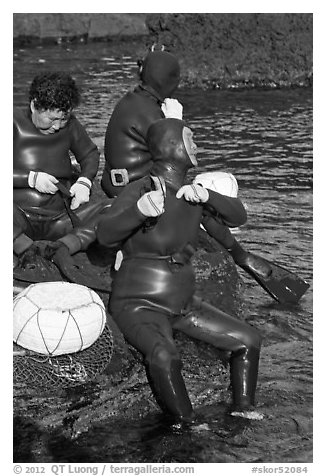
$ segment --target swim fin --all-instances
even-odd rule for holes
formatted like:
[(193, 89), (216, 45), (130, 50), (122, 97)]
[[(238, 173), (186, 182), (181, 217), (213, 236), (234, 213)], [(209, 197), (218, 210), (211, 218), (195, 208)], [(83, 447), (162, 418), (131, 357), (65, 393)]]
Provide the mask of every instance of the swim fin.
[(59, 281), (67, 281), (86, 286), (98, 292), (109, 293), (111, 289), (109, 278), (102, 279), (91, 266), (79, 266), (70, 255), (67, 247), (63, 245), (57, 247), (51, 260), (50, 254), (47, 258), (40, 254), (40, 250), (36, 247), (32, 247), (21, 256), (13, 270), (13, 278), (19, 282), (32, 283)]
[(245, 250), (231, 234), (230, 230), (215, 217), (209, 213), (203, 216), (202, 224), (207, 233), (228, 250), (235, 263), (251, 275), (263, 288), (268, 293), (276, 300), (281, 303), (297, 303), (309, 287), (308, 283), (294, 273), (259, 256)]
[(83, 265), (79, 265), (69, 253), (68, 248), (64, 245), (57, 248), (52, 258), (52, 260), (61, 273), (68, 281), (88, 287), (98, 292), (109, 293), (111, 290), (110, 282), (106, 279), (102, 279), (92, 268), (92, 266)]
[(309, 284), (304, 280), (294, 273), (280, 266), (250, 252), (246, 252), (247, 256), (244, 261), (235, 261), (238, 265), (254, 278), (263, 288), (268, 293), (276, 300), (282, 304), (291, 303), (297, 303), (307, 290), (309, 288)]
[(57, 267), (53, 263), (41, 256), (40, 251), (36, 246), (32, 246), (20, 256), (16, 265), (13, 270), (13, 278), (17, 280), (29, 283), (56, 281), (61, 281), (62, 277)]

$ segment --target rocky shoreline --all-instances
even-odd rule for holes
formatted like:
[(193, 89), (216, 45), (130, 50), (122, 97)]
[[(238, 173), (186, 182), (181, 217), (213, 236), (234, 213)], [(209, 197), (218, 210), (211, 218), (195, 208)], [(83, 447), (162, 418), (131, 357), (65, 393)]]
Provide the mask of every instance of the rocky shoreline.
[(91, 13), (17, 13), (13, 15), (13, 28), (14, 46), (20, 46), (46, 44), (55, 44), (77, 42), (106, 41), (115, 41), (128, 40), (134, 38), (141, 38), (148, 35), (148, 30), (146, 24), (146, 14), (127, 14), (105, 13), (101, 14)]
[(181, 59), (183, 70), (188, 72), (185, 79), (190, 84), (215, 88), (238, 88), (266, 87), (270, 88), (296, 86), (312, 86), (312, 14), (247, 14), (155, 14), (147, 16), (147, 24), (152, 38), (158, 43), (169, 45)]
[(311, 87), (313, 75), (313, 15), (302, 13), (234, 13), (230, 14), (208, 13), (181, 13), (149, 14), (141, 13), (124, 14), (106, 13), (102, 14), (88, 13), (61, 13), (45, 14), (37, 13), (29, 14), (15, 13), (13, 19), (14, 47), (32, 47), (38, 45), (103, 41), (113, 44), (131, 42), (139, 46), (139, 53), (143, 52), (144, 45), (149, 46), (155, 43), (160, 48), (163, 44), (166, 49), (175, 53), (180, 59), (182, 74), (181, 86), (190, 87), (225, 89)]

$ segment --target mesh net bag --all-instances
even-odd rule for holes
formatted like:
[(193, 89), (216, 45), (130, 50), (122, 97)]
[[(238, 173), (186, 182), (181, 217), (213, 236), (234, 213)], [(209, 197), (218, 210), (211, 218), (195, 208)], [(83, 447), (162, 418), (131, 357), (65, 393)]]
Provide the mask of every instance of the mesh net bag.
[(32, 387), (55, 388), (76, 386), (90, 381), (103, 371), (110, 361), (113, 353), (113, 336), (109, 326), (104, 304), (99, 296), (89, 288), (71, 283), (60, 282), (31, 284), (14, 298), (14, 383), (25, 383)]
[(38, 387), (46, 389), (55, 388), (59, 387), (64, 388), (71, 387), (83, 384), (93, 380), (96, 376), (103, 372), (105, 368), (110, 362), (113, 352), (113, 339), (111, 330), (106, 323), (101, 335), (94, 344), (82, 351), (70, 354), (57, 356), (48, 356), (25, 349), (14, 343), (14, 361), (13, 365), (14, 379), (14, 383), (25, 383), (33, 387)]

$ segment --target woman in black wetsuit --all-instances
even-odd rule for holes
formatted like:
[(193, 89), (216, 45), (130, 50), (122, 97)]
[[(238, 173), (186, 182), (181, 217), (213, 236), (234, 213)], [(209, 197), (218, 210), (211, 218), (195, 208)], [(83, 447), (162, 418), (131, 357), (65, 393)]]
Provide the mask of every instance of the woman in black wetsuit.
[[(74, 108), (79, 104), (80, 96), (76, 83), (70, 75), (60, 72), (44, 72), (34, 78), (29, 91), (30, 101), (28, 108), (14, 110), (13, 179), (13, 228), (14, 276), (20, 278), (38, 280), (51, 279), (51, 269), (47, 271), (48, 263), (39, 256), (45, 252), (35, 242), (42, 240), (51, 241), (45, 254), (53, 259), (65, 276), (69, 271), (69, 279), (83, 283), (94, 283), (95, 277), (81, 276), (70, 255), (87, 248), (95, 239), (95, 225), (98, 215), (110, 203), (110, 199), (89, 203), (92, 184), (97, 174), (99, 162), (99, 151), (88, 135), (85, 129), (73, 113)], [(72, 153), (80, 167), (80, 175), (78, 179), (71, 163), (70, 153)], [(43, 271), (48, 274), (40, 276)]]
[(173, 337), (173, 329), (180, 330), (193, 338), (207, 342), (220, 349), (230, 351), (230, 373), (233, 392), (232, 414), (252, 418), (262, 418), (253, 408), (257, 380), (261, 338), (254, 328), (219, 310), (195, 296), (195, 278), (190, 259), (196, 244), (198, 233), (204, 210), (208, 207), (215, 210), (227, 226), (239, 226), (246, 221), (246, 213), (240, 199), (227, 197), (194, 184), (184, 185), (187, 170), (196, 165), (196, 147), (192, 139), (192, 133), (182, 120), (175, 119), (162, 119), (153, 124), (148, 130), (147, 141), (154, 162), (149, 175), (127, 185), (99, 222), (97, 229), (97, 238), (100, 243), (113, 248), (122, 248), (124, 259), (113, 280), (112, 292), (109, 304), (109, 310), (128, 342), (143, 354), (149, 382), (158, 403), (163, 410), (181, 420), (193, 419), (193, 409), (181, 373), (182, 364)]
[[(105, 164), (101, 182), (102, 188), (106, 195), (111, 198), (120, 194), (126, 184), (139, 179), (148, 173), (152, 165), (152, 158), (146, 139), (148, 128), (156, 121), (165, 117), (182, 119), (182, 105), (175, 99), (171, 98), (177, 89), (180, 81), (180, 66), (177, 58), (172, 53), (165, 51), (150, 51), (141, 63), (139, 72), (140, 84), (132, 91), (127, 92), (115, 107), (107, 127), (104, 146)], [(217, 217), (209, 220), (206, 216), (206, 228), (208, 232), (212, 230), (212, 236), (229, 251), (236, 264), (247, 268), (255, 275), (258, 271), (259, 276), (266, 270), (266, 266), (258, 257), (243, 249), (231, 233), (228, 227), (219, 222)]]
[(180, 79), (180, 68), (177, 58), (172, 54), (166, 51), (150, 51), (141, 63), (139, 70), (140, 84), (132, 91), (127, 92), (115, 107), (107, 127), (104, 146), (105, 164), (101, 184), (103, 190), (107, 196), (111, 198), (120, 194), (126, 184), (142, 177), (148, 173), (151, 167), (151, 156), (146, 141), (147, 130), (153, 122), (165, 117), (175, 117), (182, 118), (182, 107), (177, 100), (171, 98), (178, 86)]
[[(99, 151), (73, 113), (73, 109), (79, 104), (80, 96), (77, 86), (70, 75), (59, 72), (45, 72), (35, 77), (30, 88), (30, 103), (28, 108), (14, 110), (13, 181), (14, 221), (14, 252), (19, 255), (33, 247), (33, 240), (61, 240), (73, 253), (81, 249), (83, 240), (86, 248), (89, 243), (85, 240), (82, 226), (77, 227), (75, 238), (67, 235), (73, 227), (64, 199), (56, 184), (65, 186), (73, 199), (69, 206), (82, 222), (93, 217), (102, 208), (102, 204), (89, 204), (90, 191), (99, 166)], [(73, 153), (80, 167), (81, 172), (77, 182), (71, 163), (70, 152)]]

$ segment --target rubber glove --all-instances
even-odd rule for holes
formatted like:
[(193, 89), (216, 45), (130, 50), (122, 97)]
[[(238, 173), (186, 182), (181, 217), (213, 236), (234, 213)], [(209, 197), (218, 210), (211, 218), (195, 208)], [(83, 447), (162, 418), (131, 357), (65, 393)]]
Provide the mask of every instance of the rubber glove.
[(73, 196), (70, 207), (73, 210), (77, 209), (81, 204), (86, 203), (89, 201), (90, 197), (90, 192), (92, 184), (92, 183), (89, 179), (84, 177), (80, 177), (76, 182), (76, 183), (71, 186), (70, 191), (72, 198)]
[(143, 215), (147, 217), (155, 217), (159, 216), (164, 213), (164, 201), (166, 194), (166, 188), (164, 180), (157, 177), (151, 176), (154, 183), (155, 190), (145, 194), (138, 200), (137, 205), (138, 208)]
[(209, 197), (209, 193), (207, 189), (199, 185), (195, 184), (191, 184), (189, 185), (185, 185), (181, 187), (178, 191), (175, 197), (179, 199), (183, 196), (186, 201), (189, 201), (195, 203), (203, 203), (207, 202)]
[(166, 118), (174, 118), (182, 120), (183, 112), (183, 107), (181, 103), (176, 99), (170, 98), (166, 98), (163, 103), (161, 107), (161, 109), (163, 112)]
[(47, 173), (43, 172), (38, 172), (30, 171), (28, 177), (28, 184), (31, 188), (35, 188), (38, 191), (42, 193), (47, 193), (52, 194), (57, 193), (58, 189), (55, 184), (59, 181), (53, 176)]

